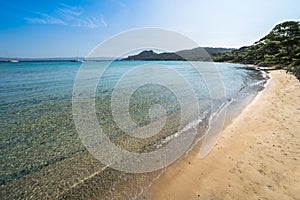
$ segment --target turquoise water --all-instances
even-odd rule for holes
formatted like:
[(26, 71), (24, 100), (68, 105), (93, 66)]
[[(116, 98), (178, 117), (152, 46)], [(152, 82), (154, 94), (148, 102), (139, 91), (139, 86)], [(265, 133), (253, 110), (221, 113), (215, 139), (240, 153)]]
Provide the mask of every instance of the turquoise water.
[[(72, 112), (72, 95), (75, 78), (82, 63), (62, 62), (30, 62), (8, 63), (2, 62), (0, 66), (0, 149), (1, 162), (0, 173), (0, 189), (1, 199), (20, 199), (29, 198), (38, 199), (43, 198), (92, 199), (100, 196), (108, 198), (116, 199), (125, 194), (129, 197), (140, 192), (141, 188), (137, 187), (151, 181), (151, 175), (147, 174), (136, 175), (123, 173), (106, 167), (90, 155), (80, 140), (74, 124)], [(150, 122), (148, 111), (151, 105), (158, 104), (165, 108), (168, 122), (164, 128), (157, 136), (150, 139), (140, 140), (126, 137), (124, 133), (116, 124), (111, 113), (111, 96), (115, 86), (122, 77), (131, 70), (138, 66), (151, 64), (151, 68), (141, 75), (130, 77), (126, 85), (122, 85), (122, 90), (130, 89), (134, 83), (141, 81), (148, 76), (164, 78), (168, 82), (174, 85), (178, 93), (183, 93), (181, 86), (176, 79), (158, 67), (162, 65), (166, 66), (182, 75), (187, 82), (191, 85), (199, 103), (200, 109), (203, 114), (200, 126), (205, 126), (210, 114), (217, 111), (221, 104), (230, 103), (233, 99), (238, 100), (256, 92), (263, 86), (264, 78), (260, 72), (246, 69), (243, 65), (215, 63), (218, 73), (210, 68), (213, 63), (193, 62), (193, 67), (186, 62), (170, 61), (117, 61), (112, 63), (104, 73), (98, 85), (96, 93), (96, 109), (99, 122), (108, 136), (115, 144), (131, 151), (140, 152), (150, 152), (164, 144), (166, 138), (178, 132), (180, 128), (178, 122), (181, 110), (186, 108), (179, 105), (176, 95), (166, 87), (160, 85), (150, 84), (140, 87), (131, 97), (129, 105), (129, 111), (133, 121), (140, 126), (146, 125)], [(214, 88), (207, 88), (207, 82), (213, 86), (220, 82), (218, 75), (221, 75), (226, 95), (210, 99), (210, 90)], [(84, 64), (92, 68), (103, 70), (108, 62), (88, 62)], [(183, 121), (187, 124), (194, 120), (195, 116), (191, 115)], [(206, 75), (205, 80), (197, 70)]]

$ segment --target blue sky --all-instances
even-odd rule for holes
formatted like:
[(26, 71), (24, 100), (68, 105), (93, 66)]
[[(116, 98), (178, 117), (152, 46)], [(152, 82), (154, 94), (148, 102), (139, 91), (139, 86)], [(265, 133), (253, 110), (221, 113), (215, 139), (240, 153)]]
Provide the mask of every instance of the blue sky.
[(123, 0), (72, 0), (63, 1), (53, 0), (34, 1), (26, 0), (0, 0), (0, 57), (54, 57), (77, 56), (85, 56), (98, 44), (110, 36), (133, 28), (154, 27), (167, 28), (184, 34), (194, 40), (202, 46), (223, 47), (239, 47), (251, 44), (266, 34), (278, 23), (287, 20), (300, 20), (300, 0), (294, 0), (171, 0)]

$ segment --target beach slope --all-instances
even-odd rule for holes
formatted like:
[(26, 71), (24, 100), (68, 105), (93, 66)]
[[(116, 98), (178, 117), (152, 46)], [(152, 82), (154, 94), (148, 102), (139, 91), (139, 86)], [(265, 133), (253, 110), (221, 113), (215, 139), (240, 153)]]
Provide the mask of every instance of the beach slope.
[(169, 167), (163, 175), (152, 184), (148, 191), (140, 196), (141, 199), (237, 199), (300, 199), (300, 83), (295, 77), (282, 71), (272, 71), (270, 74), (270, 79), (265, 89), (223, 130), (222, 135), (217, 145), (209, 155), (203, 159), (199, 159), (198, 155), (198, 151), (191, 151), (189, 155)]

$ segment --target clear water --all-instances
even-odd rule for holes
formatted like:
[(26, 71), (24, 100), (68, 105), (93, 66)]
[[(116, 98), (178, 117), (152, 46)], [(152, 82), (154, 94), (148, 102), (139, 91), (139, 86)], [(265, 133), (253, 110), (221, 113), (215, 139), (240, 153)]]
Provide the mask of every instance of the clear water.
[[(147, 174), (127, 174), (106, 167), (90, 155), (80, 141), (74, 124), (72, 112), (72, 95), (74, 82), (81, 63), (63, 62), (30, 62), (8, 63), (2, 62), (0, 66), (0, 152), (1, 159), (0, 174), (0, 193), (1, 199), (21, 199), (28, 198), (39, 199), (44, 198), (82, 199), (105, 198), (116, 199), (128, 197), (129, 198), (141, 192), (158, 172)], [(118, 145), (135, 152), (146, 152), (151, 151), (161, 145), (170, 136), (180, 131), (177, 123), (181, 107), (176, 96), (168, 88), (157, 85), (146, 85), (140, 88), (133, 94), (129, 105), (131, 117), (138, 125), (143, 126), (149, 123), (148, 111), (151, 105), (160, 104), (165, 108), (169, 121), (165, 129), (156, 137), (151, 140), (130, 140), (129, 144), (125, 135), (114, 122), (111, 112), (110, 104), (111, 94), (115, 85), (125, 73), (137, 66), (151, 64), (153, 68), (142, 76), (132, 76), (127, 85), (122, 85), (122, 90), (131, 89), (130, 81), (137, 82), (148, 76), (163, 77), (177, 88), (179, 93), (183, 92), (176, 80), (166, 72), (160, 70), (159, 65), (165, 65), (183, 75), (195, 92), (202, 112), (211, 114), (221, 105), (234, 99), (238, 100), (261, 89), (264, 79), (260, 72), (245, 69), (243, 65), (217, 63), (215, 64), (222, 79), (227, 97), (210, 99), (210, 95), (207, 84), (197, 71), (185, 62), (173, 61), (116, 61), (105, 71), (98, 85), (96, 93), (96, 109), (99, 122), (111, 140)], [(206, 81), (212, 85), (219, 80), (217, 74), (209, 67), (213, 63), (193, 62), (194, 66), (206, 75)], [(107, 62), (89, 62), (84, 64), (92, 67), (104, 69)], [(186, 124), (195, 119), (191, 117), (185, 120)], [(208, 116), (204, 116), (202, 122), (203, 127)], [(212, 111), (212, 104), (216, 105)]]

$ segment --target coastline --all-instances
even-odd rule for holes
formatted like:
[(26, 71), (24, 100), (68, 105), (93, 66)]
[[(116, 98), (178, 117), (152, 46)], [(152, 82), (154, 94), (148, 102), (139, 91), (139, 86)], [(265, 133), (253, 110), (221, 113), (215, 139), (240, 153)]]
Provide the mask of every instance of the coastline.
[(223, 130), (220, 138), (215, 147), (209, 155), (202, 159), (199, 159), (197, 147), (191, 150), (187, 156), (170, 166), (138, 199), (297, 199), (300, 195), (300, 189), (299, 185), (300, 179), (300, 158), (299, 154), (300, 144), (296, 142), (300, 140), (300, 104), (300, 85), (298, 80), (294, 76), (287, 74), (282, 70), (270, 72), (270, 78), (264, 90), (259, 93), (251, 103), (244, 108), (240, 114), (231, 121), (228, 124)]

